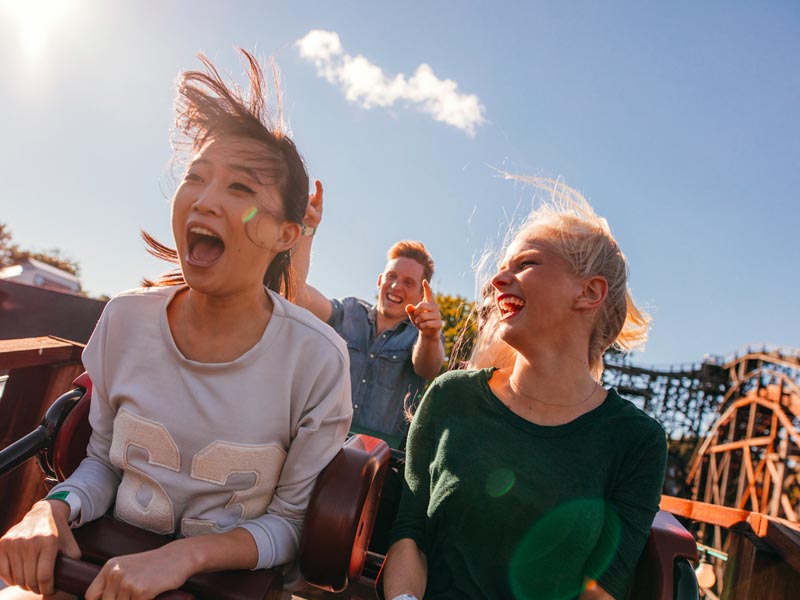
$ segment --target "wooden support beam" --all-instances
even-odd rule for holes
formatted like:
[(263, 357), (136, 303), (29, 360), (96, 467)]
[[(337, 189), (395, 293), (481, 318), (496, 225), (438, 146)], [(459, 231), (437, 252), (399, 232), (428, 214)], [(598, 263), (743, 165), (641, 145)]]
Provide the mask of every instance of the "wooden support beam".
[(689, 500), (670, 496), (662, 495), (660, 504), (660, 508), (678, 516), (695, 521), (730, 528), (741, 523), (746, 523), (752, 513), (749, 511), (721, 506), (708, 503)]
[(84, 345), (52, 336), (44, 337), (6, 340), (0, 340), (0, 369), (6, 369), (10, 370), (45, 365), (51, 365), (63, 362), (70, 362), (79, 361)]
[(764, 436), (740, 440), (738, 441), (725, 443), (712, 446), (708, 449), (708, 453), (717, 453), (749, 447), (763, 446), (767, 446), (771, 443), (772, 439), (770, 436)]
[[(727, 495), (727, 489), (729, 480), (731, 457), (731, 453), (726, 453), (723, 458), (722, 463), (723, 474), (722, 479), (720, 486), (720, 498), (725, 499)], [(724, 501), (719, 503), (724, 505)]]
[[(770, 499), (770, 488), (772, 481), (776, 481), (777, 472), (774, 466), (774, 460), (775, 442), (778, 424), (777, 414), (773, 411), (771, 415), (770, 431), (769, 432), (770, 442), (764, 454), (763, 463), (766, 467), (763, 480), (759, 511), (774, 516), (778, 516), (777, 514), (769, 511)], [(778, 487), (782, 487), (782, 481), (775, 484)]]
[(747, 451), (747, 447), (742, 449), (741, 463), (738, 474), (736, 494), (733, 505), (741, 508), (744, 495), (745, 486), (748, 478), (745, 475), (746, 463), (748, 459), (745, 453)]
[(680, 517), (732, 530), (746, 537), (757, 545), (770, 548), (791, 565), (794, 570), (800, 572), (800, 524), (754, 512), (662, 495), (660, 508)]
[(781, 493), (780, 499), (781, 505), (789, 520), (795, 522), (798, 520), (797, 515), (792, 506), (788, 498), (785, 493)]
[(774, 477), (775, 481), (775, 485), (770, 503), (770, 509), (769, 514), (775, 516), (779, 515), (779, 507), (783, 507), (785, 513), (790, 520), (796, 521), (796, 515), (792, 512), (785, 512), (785, 506), (781, 502), (781, 498), (786, 496), (783, 493), (786, 459), (788, 451), (788, 438), (783, 438), (779, 444), (779, 459), (777, 468), (777, 472)]

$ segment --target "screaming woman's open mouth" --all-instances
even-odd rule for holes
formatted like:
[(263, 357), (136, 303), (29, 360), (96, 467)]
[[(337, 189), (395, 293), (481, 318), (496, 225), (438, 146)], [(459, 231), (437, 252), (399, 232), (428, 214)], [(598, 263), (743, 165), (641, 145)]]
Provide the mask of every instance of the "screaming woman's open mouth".
[(225, 249), (225, 245), (219, 234), (205, 227), (197, 225), (189, 226), (187, 234), (188, 252), (188, 262), (193, 265), (203, 267), (212, 265), (221, 257)]

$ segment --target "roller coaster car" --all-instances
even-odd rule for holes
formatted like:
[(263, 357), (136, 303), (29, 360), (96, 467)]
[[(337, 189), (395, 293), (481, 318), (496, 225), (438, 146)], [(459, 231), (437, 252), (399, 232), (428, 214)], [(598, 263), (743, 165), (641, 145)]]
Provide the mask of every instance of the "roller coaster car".
[[(378, 563), (367, 565), (373, 577), (377, 574), (394, 513), (403, 475), (403, 454), (395, 451), (390, 469), (390, 450), (384, 441), (358, 433), (346, 441), (343, 448), (320, 475), (311, 498), (300, 542), (300, 569), (307, 582), (320, 589), (337, 593), (359, 578), (365, 563), (368, 543), (373, 536), (370, 558)], [(91, 431), (88, 422), (91, 382), (85, 373), (75, 380), (76, 388), (55, 400), (38, 428), (0, 453), (0, 477), (36, 454), (44, 472), (53, 479), (63, 480), (73, 472), (83, 458)], [(699, 597), (697, 582), (689, 561), (698, 559), (694, 538), (669, 512), (657, 513), (628, 597), (632, 600), (693, 600)], [(57, 589), (81, 596), (108, 557), (145, 551), (165, 544), (172, 540), (105, 517), (74, 530), (83, 555), (81, 562), (59, 557), (55, 575)], [(161, 594), (158, 600), (244, 600), (280, 598), (282, 589), (281, 573), (275, 569), (198, 574), (190, 578), (180, 590)], [(381, 501), (380, 496), (388, 468), (390, 494)], [(379, 504), (378, 530), (372, 535)]]
[[(325, 591), (339, 592), (361, 576), (383, 484), (389, 462), (390, 450), (384, 441), (369, 436), (357, 434), (347, 440), (342, 449), (321, 473), (312, 493), (301, 537), (299, 565), (306, 582)], [(0, 452), (0, 477), (36, 454), (42, 468), (48, 476), (61, 481), (73, 472), (84, 456), (91, 431), (88, 421), (91, 383), (86, 373), (75, 379), (76, 388), (58, 398), (48, 410), (41, 424), (37, 429)], [(172, 538), (145, 531), (107, 516), (73, 530), (83, 555), (79, 561), (60, 556), (56, 561), (55, 582), (56, 589), (81, 596), (109, 557), (151, 550), (168, 543)], [(198, 574), (188, 579), (182, 589), (158, 595), (158, 600), (247, 600), (280, 598), (283, 590), (281, 572), (275, 569), (252, 571), (245, 570)]]

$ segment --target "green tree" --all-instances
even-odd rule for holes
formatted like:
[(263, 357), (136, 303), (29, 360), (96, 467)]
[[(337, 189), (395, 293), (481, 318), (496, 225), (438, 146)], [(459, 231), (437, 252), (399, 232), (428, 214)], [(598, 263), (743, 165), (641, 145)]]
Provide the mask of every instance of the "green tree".
[(0, 268), (4, 268), (13, 265), (14, 263), (12, 259), (12, 236), (6, 225), (4, 223), (0, 223)]
[(476, 325), (474, 315), (472, 315), (474, 303), (461, 296), (436, 293), (435, 298), (442, 316), (446, 359), (453, 367), (459, 362), (468, 358), (471, 351), (476, 329)]
[(80, 267), (78, 262), (62, 254), (60, 250), (54, 249), (39, 251), (23, 250), (16, 244), (12, 243), (13, 238), (11, 232), (4, 223), (0, 223), (0, 268), (14, 265), (24, 259), (29, 258), (35, 259), (65, 271), (77, 277), (79, 276), (80, 271)]
[(52, 249), (41, 252), (37, 252), (28, 250), (20, 250), (15, 248), (12, 254), (14, 264), (26, 258), (31, 258), (50, 265), (69, 273), (77, 277), (80, 275), (80, 267), (78, 262), (66, 256), (62, 255), (61, 251), (57, 249)]

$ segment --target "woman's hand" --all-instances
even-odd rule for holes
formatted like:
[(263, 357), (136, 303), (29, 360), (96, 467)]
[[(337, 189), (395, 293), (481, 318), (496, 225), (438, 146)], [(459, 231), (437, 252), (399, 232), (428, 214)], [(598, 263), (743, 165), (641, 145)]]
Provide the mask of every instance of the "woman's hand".
[(611, 595), (598, 585), (595, 584), (591, 589), (585, 589), (581, 595), (580, 594), (579, 600), (616, 600)]
[(0, 540), (0, 577), (10, 585), (16, 585), (26, 590), (45, 595), (54, 593), (53, 573), (56, 556), (59, 551), (69, 558), (80, 559), (81, 553), (68, 524), (69, 506), (60, 500), (44, 500), (36, 503), (20, 522), (9, 530)]
[(235, 528), (229, 531), (178, 539), (155, 550), (113, 558), (106, 563), (85, 594), (87, 600), (148, 600), (163, 592), (176, 589), (183, 585), (188, 578), (196, 573), (236, 569), (252, 569), (258, 564), (258, 548), (252, 535), (245, 529)]
[(162, 592), (178, 589), (193, 572), (185, 556), (171, 550), (172, 543), (161, 548), (146, 552), (116, 557), (108, 560), (87, 590), (85, 596), (85, 600), (150, 600)]

